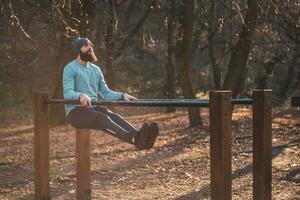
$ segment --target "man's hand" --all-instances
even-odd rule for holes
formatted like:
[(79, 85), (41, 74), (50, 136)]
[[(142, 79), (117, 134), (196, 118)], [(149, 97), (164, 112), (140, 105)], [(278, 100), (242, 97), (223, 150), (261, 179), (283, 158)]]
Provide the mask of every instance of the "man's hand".
[(80, 101), (83, 106), (88, 106), (86, 107), (91, 106), (91, 100), (88, 95), (84, 94), (80, 94), (79, 99)]
[(136, 100), (137, 100), (137, 98), (126, 93), (123, 93), (123, 100), (127, 101)]

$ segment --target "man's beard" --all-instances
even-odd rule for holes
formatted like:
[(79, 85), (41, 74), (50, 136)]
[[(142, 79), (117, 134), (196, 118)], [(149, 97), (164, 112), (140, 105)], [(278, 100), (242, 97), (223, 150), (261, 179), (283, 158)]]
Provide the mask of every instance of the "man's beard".
[(97, 58), (94, 52), (93, 51), (89, 51), (85, 52), (86, 53), (80, 51), (80, 56), (81, 60), (85, 61), (86, 62), (96, 62), (97, 60)]

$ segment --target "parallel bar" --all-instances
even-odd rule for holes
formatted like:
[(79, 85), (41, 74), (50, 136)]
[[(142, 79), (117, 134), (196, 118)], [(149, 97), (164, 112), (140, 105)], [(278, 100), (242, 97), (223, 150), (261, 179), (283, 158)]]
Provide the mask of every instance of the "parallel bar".
[(229, 200), (232, 198), (231, 193), (232, 183), (231, 170), (232, 172), (231, 157), (231, 145), (232, 141), (231, 130), (231, 114), (232, 110), (231, 97), (231, 91), (217, 91), (213, 92), (210, 92), (210, 127), (211, 131), (210, 144), (210, 157), (211, 179), (211, 200)]
[[(199, 103), (204, 102), (206, 103), (210, 100), (206, 99), (139, 99), (136, 101), (154, 101), (161, 102), (159, 101), (168, 102), (166, 101), (175, 102), (177, 101), (182, 102), (201, 102)], [(231, 100), (232, 104), (250, 105), (253, 104), (253, 99), (243, 98), (245, 99), (233, 99)]]
[[(159, 101), (164, 101), (177, 102), (175, 101), (184, 102), (205, 102), (205, 103), (209, 101), (208, 99), (139, 99), (136, 101), (156, 101), (161, 102)], [(245, 99), (233, 99), (231, 100), (232, 104), (242, 104), (242, 105), (244, 104), (249, 105), (253, 104), (253, 99), (243, 98)]]
[(90, 200), (91, 198), (91, 179), (90, 158), (90, 133), (88, 129), (76, 129), (76, 151), (77, 167), (76, 169), (77, 179), (76, 196), (77, 200)]
[(43, 103), (48, 100), (48, 93), (35, 93), (34, 100), (33, 111), (34, 109), (34, 177), (35, 199), (38, 200), (50, 200), (50, 187), (49, 164), (49, 105)]
[(253, 99), (232, 99), (231, 102), (233, 105), (252, 105), (253, 103)]
[[(188, 102), (178, 101), (169, 101), (171, 102), (163, 101), (153, 101), (149, 100), (145, 101), (137, 100), (135, 101), (129, 101), (131, 102), (125, 101), (92, 101), (92, 105), (98, 105), (117, 106), (149, 106), (158, 107), (163, 106), (182, 107), (209, 107), (209, 103), (207, 100), (201, 101), (192, 101)], [(80, 104), (79, 100), (66, 100), (52, 99), (47, 102), (47, 103), (52, 104), (74, 104), (78, 105)]]
[[(186, 99), (138, 99), (140, 100), (129, 101), (131, 102), (123, 101), (92, 101), (92, 105), (99, 105), (118, 106), (155, 106), (160, 107), (160, 106), (181, 107), (209, 107), (209, 100)], [(55, 99), (51, 99), (46, 103), (51, 104), (73, 104), (80, 105), (80, 101), (78, 100), (71, 100)], [(232, 99), (231, 103), (235, 105), (251, 105), (253, 104), (253, 100), (251, 99)]]
[(271, 196), (272, 188), (271, 189), (272, 181), (272, 107), (271, 100), (272, 90), (254, 90), (253, 93), (254, 102), (253, 109), (253, 200), (271, 200)]

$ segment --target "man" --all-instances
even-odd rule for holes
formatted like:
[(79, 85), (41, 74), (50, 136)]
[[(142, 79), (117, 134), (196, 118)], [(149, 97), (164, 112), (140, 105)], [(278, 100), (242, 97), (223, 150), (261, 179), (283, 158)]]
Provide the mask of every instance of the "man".
[(158, 125), (154, 122), (148, 122), (144, 123), (140, 130), (138, 130), (121, 116), (103, 107), (98, 107), (90, 104), (92, 100), (97, 100), (99, 95), (106, 100), (122, 100), (129, 101), (138, 99), (128, 94), (114, 91), (113, 91), (108, 88), (100, 68), (91, 62), (97, 61), (97, 58), (93, 50), (93, 44), (88, 38), (77, 38), (74, 42), (74, 51), (76, 55), (76, 58), (66, 65), (63, 72), (63, 93), (65, 99), (76, 99), (80, 100), (81, 105), (65, 105), (65, 111), (67, 119), (73, 126), (77, 128), (94, 129), (101, 130), (114, 136), (128, 143), (133, 144), (140, 150), (147, 149), (151, 149), (153, 146), (158, 133)]

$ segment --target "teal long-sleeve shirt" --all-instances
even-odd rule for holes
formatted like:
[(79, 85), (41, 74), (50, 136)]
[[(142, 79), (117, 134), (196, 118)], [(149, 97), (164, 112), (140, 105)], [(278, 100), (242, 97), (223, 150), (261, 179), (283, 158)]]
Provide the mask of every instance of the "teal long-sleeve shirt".
[[(75, 59), (66, 65), (63, 71), (63, 93), (64, 99), (77, 100), (79, 99), (80, 94), (84, 93), (89, 96), (91, 100), (98, 100), (99, 95), (102, 99), (109, 100), (118, 100), (122, 99), (122, 95), (123, 93), (110, 90), (105, 82), (103, 74), (100, 68), (96, 65), (89, 62), (85, 65), (80, 64), (80, 62), (76, 59)], [(65, 105), (65, 112), (67, 116), (72, 109), (79, 105)]]

